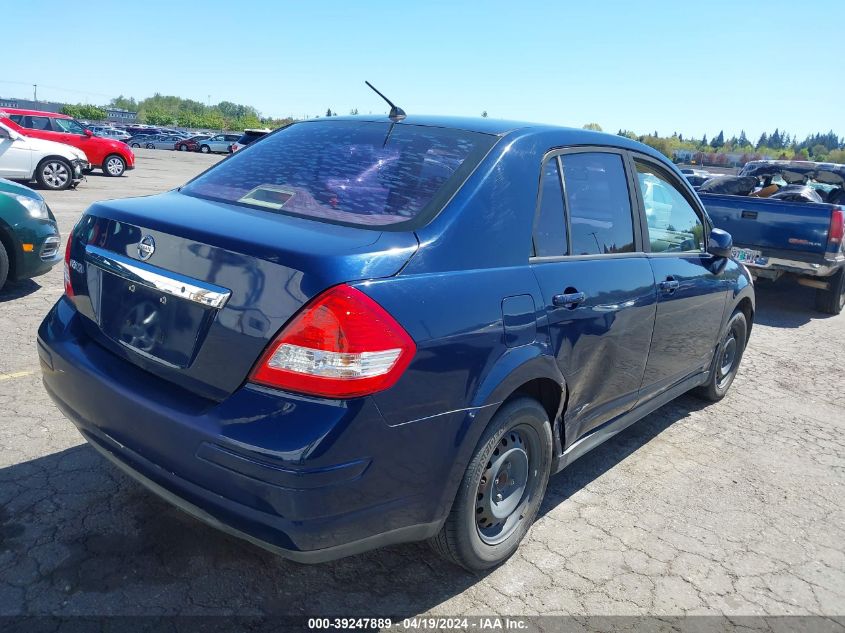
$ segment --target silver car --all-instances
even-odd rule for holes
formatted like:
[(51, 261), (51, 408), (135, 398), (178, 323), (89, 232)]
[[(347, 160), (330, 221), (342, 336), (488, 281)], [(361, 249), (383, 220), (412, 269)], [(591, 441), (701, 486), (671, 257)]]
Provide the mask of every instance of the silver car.
[(214, 152), (227, 153), (231, 151), (231, 146), (240, 138), (241, 134), (217, 134), (208, 139), (205, 140), (200, 143), (200, 151), (204, 153), (210, 153)]
[(175, 149), (175, 145), (178, 141), (182, 140), (182, 136), (172, 135), (157, 135), (146, 138), (144, 142), (144, 147), (148, 149), (168, 149), (173, 150)]

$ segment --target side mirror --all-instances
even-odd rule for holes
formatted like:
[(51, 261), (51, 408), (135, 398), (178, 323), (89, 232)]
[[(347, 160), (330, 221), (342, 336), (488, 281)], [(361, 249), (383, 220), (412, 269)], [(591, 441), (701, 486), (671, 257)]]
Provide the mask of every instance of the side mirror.
[(731, 256), (732, 242), (732, 236), (727, 232), (717, 228), (713, 228), (710, 233), (707, 246), (707, 252), (715, 257), (728, 258)]
[(93, 136), (93, 132), (91, 130), (87, 129), (84, 130), (84, 135), (89, 138)]

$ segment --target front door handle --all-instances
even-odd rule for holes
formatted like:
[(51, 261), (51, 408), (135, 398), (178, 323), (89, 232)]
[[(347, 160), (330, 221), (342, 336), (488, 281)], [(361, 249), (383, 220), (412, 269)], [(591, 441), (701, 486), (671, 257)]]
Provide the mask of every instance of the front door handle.
[(666, 280), (659, 283), (659, 287), (662, 292), (666, 294), (673, 294), (679, 287), (680, 283), (671, 276), (668, 276)]
[(586, 300), (586, 294), (583, 292), (570, 292), (572, 293), (558, 294), (553, 296), (553, 304), (558, 307), (562, 307), (570, 309), (573, 309)]

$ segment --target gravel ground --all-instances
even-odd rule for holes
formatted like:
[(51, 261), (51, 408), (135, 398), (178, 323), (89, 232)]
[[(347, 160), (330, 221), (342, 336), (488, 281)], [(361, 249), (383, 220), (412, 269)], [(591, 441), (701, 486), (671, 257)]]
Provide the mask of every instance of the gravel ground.
[[(9, 285), (0, 295), (0, 615), (41, 614), (216, 614), (412, 615), (417, 614), (697, 614), (764, 615), (845, 613), (845, 344), (845, 316), (828, 317), (812, 311), (812, 290), (790, 285), (758, 288), (758, 317), (740, 373), (727, 399), (713, 406), (685, 396), (651, 415), (552, 478), (541, 515), (515, 557), (493, 572), (478, 577), (439, 560), (422, 544), (398, 546), (319, 566), (296, 565), (200, 524), (145, 491), (91, 450), (51, 403), (41, 385), (34, 339), (41, 318), (62, 291), (61, 266), (41, 278)], [(219, 159), (212, 156), (140, 149), (137, 169), (119, 180), (92, 174), (76, 191), (45, 193), (65, 236), (80, 213), (94, 200), (159, 192), (178, 185)]]

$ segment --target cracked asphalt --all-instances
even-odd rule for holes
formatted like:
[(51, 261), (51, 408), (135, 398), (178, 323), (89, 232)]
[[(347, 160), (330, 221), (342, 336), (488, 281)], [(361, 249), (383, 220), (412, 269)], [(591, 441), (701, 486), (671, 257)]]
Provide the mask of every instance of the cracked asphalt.
[[(96, 454), (54, 407), (41, 386), (34, 340), (40, 319), (63, 291), (60, 265), (46, 276), (10, 285), (0, 293), (0, 615), (327, 615), (348, 616), (592, 614), (611, 615), (727, 614), (732, 615), (845, 615), (845, 316), (827, 317), (812, 310), (812, 290), (792, 285), (758, 288), (758, 315), (741, 370), (726, 400), (710, 406), (687, 395), (654, 413), (552, 478), (541, 514), (518, 553), (502, 567), (479, 577), (441, 561), (423, 544), (397, 546), (318, 566), (300, 566), (204, 526), (147, 492)], [(80, 213), (94, 200), (162, 191), (177, 186), (218, 159), (210, 156), (140, 150), (137, 170), (118, 180), (92, 175), (75, 191), (45, 193), (65, 237)]]

